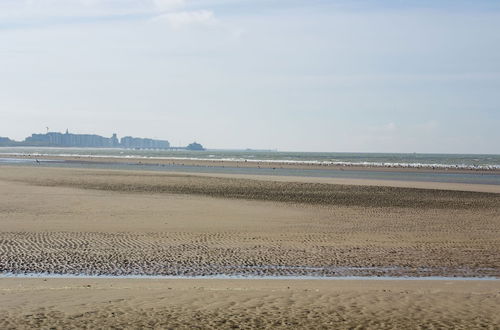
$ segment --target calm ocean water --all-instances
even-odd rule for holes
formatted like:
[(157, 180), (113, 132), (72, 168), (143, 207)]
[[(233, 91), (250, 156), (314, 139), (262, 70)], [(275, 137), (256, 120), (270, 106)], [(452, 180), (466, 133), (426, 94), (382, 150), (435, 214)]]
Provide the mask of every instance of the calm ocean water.
[[(419, 181), (500, 185), (500, 155), (421, 154), (367, 153), (319, 153), (285, 152), (241, 151), (230, 151), (210, 150), (198, 152), (190, 151), (99, 149), (54, 148), (0, 148), (0, 164), (24, 164), (28, 166), (65, 167), (160, 171), (173, 171), (191, 173), (220, 173), (262, 175), (297, 176), (335, 178), (375, 179), (388, 180)], [(273, 168), (239, 167), (230, 163), (223, 167), (211, 166), (171, 165), (164, 165), (140, 164), (135, 160), (128, 163), (99, 163), (52, 161), (43, 160), (39, 164), (32, 160), (2, 158), (2, 155), (46, 155), (133, 158), (139, 157), (165, 159), (196, 159), (219, 160), (237, 160), (253, 162), (263, 161), (316, 164), (338, 164), (347, 166), (341, 169), (328, 168), (322, 169), (290, 169), (277, 167)], [(408, 167), (418, 168), (422, 167), (458, 169), (471, 169), (463, 172), (427, 171), (423, 172), (403, 171), (377, 171), (376, 167), (393, 167), (397, 168)], [(353, 170), (347, 165), (369, 165), (375, 167), (371, 168)], [(493, 170), (479, 172), (475, 169)]]
[(500, 169), (500, 155), (462, 154), (437, 154), (397, 153), (348, 153), (318, 152), (292, 152), (270, 151), (258, 151), (248, 150), (244, 151), (218, 150), (195, 151), (177, 150), (148, 150), (114, 149), (66, 148), (51, 148), (18, 147), (14, 148), (0, 148), (0, 155), (5, 154), (58, 155), (90, 156), (133, 157), (156, 158), (174, 158), (219, 160), (266, 161), (296, 163), (313, 163), (332, 164), (386, 166), (415, 167), (427, 166), (457, 168), (471, 168)]

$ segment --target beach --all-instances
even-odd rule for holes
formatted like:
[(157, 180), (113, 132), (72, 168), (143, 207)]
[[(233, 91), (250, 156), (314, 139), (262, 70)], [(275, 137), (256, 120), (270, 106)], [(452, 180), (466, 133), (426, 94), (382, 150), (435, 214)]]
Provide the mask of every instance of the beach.
[(467, 329), (479, 328), (494, 329), (500, 322), (498, 312), (500, 283), (460, 281), (342, 281), (222, 280), (185, 280), (39, 279), (0, 279), (0, 326), (4, 329), (31, 328), (112, 328), (213, 329), (287, 329), (291, 328), (312, 329), (342, 329), (365, 328), (398, 329), (440, 328)]
[(133, 329), (368, 329), (421, 330), (450, 329), (500, 329), (500, 1), (331, 1), (53, 0), (0, 0), (0, 330)]
[[(47, 326), (53, 324), (62, 327), (95, 324), (164, 327), (255, 327), (348, 328), (356, 326), (388, 328), (453, 326), (458, 328), (495, 327), (499, 322), (494, 310), (499, 306), (500, 248), (500, 193), (475, 185), (449, 183), (401, 182), (392, 185), (359, 180), (352, 184), (321, 178), (293, 178), (265, 176), (170, 173), (166, 172), (27, 166), (0, 166), (0, 255), (0, 268), (4, 276), (0, 280), (3, 325), (8, 328), (16, 324)], [(64, 278), (64, 275), (106, 276), (102, 278)], [(46, 299), (28, 300), (34, 293)], [(40, 278), (15, 277), (29, 273)], [(473, 279), (458, 282), (452, 278)], [(156, 279), (139, 278), (145, 274)], [(220, 276), (224, 279), (202, 279)], [(58, 273), (62, 278), (49, 278)], [(416, 280), (398, 280), (410, 277)]]

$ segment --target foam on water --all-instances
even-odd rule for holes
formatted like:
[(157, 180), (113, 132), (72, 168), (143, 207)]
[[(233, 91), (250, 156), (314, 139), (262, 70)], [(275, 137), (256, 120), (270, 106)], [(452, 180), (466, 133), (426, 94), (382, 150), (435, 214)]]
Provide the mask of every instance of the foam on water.
[(150, 150), (115, 149), (69, 148), (5, 147), (0, 149), (0, 154), (15, 156), (24, 156), (28, 155), (41, 156), (48, 156), (105, 158), (175, 160), (192, 160), (232, 162), (238, 161), (242, 162), (284, 164), (315, 165), (328, 166), (359, 166), (401, 168), (426, 168), (480, 170), (500, 170), (500, 155), (423, 154), (401, 154), (389, 153), (385, 154), (367, 153), (319, 153), (297, 152), (227, 151), (218, 150), (196, 151)]

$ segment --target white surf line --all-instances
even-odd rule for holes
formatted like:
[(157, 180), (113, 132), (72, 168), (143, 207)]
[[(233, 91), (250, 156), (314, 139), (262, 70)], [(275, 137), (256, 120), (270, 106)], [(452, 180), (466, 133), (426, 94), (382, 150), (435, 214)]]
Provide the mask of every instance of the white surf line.
[[(67, 157), (90, 158), (101, 158), (139, 160), (173, 160), (217, 162), (229, 162), (227, 163), (240, 162), (259, 163), (297, 165), (343, 166), (352, 166), (392, 168), (408, 168), (417, 169), (421, 168), (444, 169), (481, 170), (500, 170), (500, 164), (454, 164), (409, 162), (353, 161), (337, 161), (313, 160), (268, 159), (238, 158), (226, 157), (218, 158), (196, 157), (155, 156), (129, 155), (84, 154), (72, 153), (64, 153), (56, 154), (35, 152), (28, 154), (32, 156), (49, 157)], [(12, 156), (26, 156), (28, 153), (0, 153), (1, 155)]]
[(420, 281), (425, 280), (460, 281), (500, 281), (500, 277), (458, 277), (436, 276), (425, 276), (421, 277), (409, 276), (323, 276), (288, 276), (284, 275), (274, 276), (262, 276), (228, 275), (218, 274), (220, 275), (197, 275), (193, 276), (171, 275), (98, 275), (76, 274), (63, 274), (41, 273), (0, 273), (0, 279), (5, 278), (19, 278), (24, 279), (28, 278), (43, 279), (156, 279), (160, 280), (181, 279), (217, 279), (240, 280), (408, 280), (412, 281), (416, 280)]

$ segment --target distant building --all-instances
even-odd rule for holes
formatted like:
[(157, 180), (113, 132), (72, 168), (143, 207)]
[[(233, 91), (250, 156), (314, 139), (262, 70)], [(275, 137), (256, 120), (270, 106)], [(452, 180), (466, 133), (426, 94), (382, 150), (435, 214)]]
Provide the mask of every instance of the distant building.
[(185, 148), (188, 150), (197, 151), (201, 151), (205, 150), (202, 145), (196, 142), (194, 142), (190, 144)]
[(77, 147), (100, 148), (116, 148), (151, 149), (168, 149), (170, 146), (169, 142), (165, 140), (158, 140), (143, 138), (125, 137), (121, 139), (121, 141), (118, 140), (117, 134), (113, 134), (111, 138), (104, 137), (92, 134), (73, 134), (68, 132), (68, 129), (64, 134), (57, 132), (49, 132), (45, 134), (33, 134), (22, 142), (13, 141), (7, 138), (0, 138), (0, 145), (16, 145), (29, 146), (52, 147)]
[(106, 138), (98, 135), (80, 134), (71, 134), (67, 130), (65, 134), (57, 132), (51, 132), (44, 134), (32, 134), (32, 136), (25, 139), (23, 145), (37, 146), (60, 147), (94, 147), (96, 148), (111, 147), (115, 146), (112, 138)]
[(117, 137), (117, 135), (118, 134), (114, 133), (111, 138), (112, 147), (119, 147), (120, 145), (120, 143)]
[(145, 138), (139, 138), (127, 136), (120, 139), (120, 146), (124, 148), (137, 149), (168, 149), (170, 146), (169, 142), (165, 140), (156, 140)]
[(16, 142), (9, 139), (10, 138), (4, 137), (0, 137), (0, 146), (10, 146), (15, 144)]

